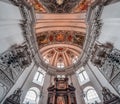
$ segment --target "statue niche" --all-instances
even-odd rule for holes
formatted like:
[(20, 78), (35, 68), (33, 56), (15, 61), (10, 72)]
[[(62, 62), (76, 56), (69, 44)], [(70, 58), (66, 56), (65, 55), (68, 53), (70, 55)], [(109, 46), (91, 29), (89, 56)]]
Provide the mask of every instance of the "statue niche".
[(55, 83), (54, 85), (50, 85), (48, 89), (48, 99), (47, 104), (77, 104), (76, 101), (75, 93), (75, 89), (73, 85), (71, 84), (70, 86), (68, 83), (68, 78), (56, 78), (54, 79)]

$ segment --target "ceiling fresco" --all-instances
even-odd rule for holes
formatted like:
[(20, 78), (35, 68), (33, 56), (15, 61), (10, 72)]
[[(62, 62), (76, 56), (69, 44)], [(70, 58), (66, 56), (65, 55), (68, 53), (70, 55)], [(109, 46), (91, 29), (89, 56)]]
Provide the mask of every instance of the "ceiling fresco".
[(46, 10), (42, 4), (37, 0), (27, 0), (27, 1), (30, 5), (34, 7), (35, 11), (38, 13), (46, 13)]
[(43, 32), (39, 34), (37, 34), (37, 39), (39, 48), (43, 47), (47, 45), (56, 44), (63, 43), (61, 44), (66, 44), (77, 45), (79, 47), (83, 47), (84, 40), (85, 38), (85, 34), (80, 32), (74, 31), (46, 31), (48, 32)]
[(47, 9), (49, 13), (71, 13), (73, 8), (78, 4), (80, 0), (39, 0)]
[(30, 5), (32, 5), (37, 13), (77, 13), (86, 12), (89, 6), (93, 4), (95, 1), (96, 0), (27, 0)]
[(75, 13), (80, 13), (87, 12), (88, 9), (90, 5), (91, 5), (96, 1), (94, 0), (81, 0), (81, 2), (79, 2), (78, 6), (77, 4), (73, 11)]

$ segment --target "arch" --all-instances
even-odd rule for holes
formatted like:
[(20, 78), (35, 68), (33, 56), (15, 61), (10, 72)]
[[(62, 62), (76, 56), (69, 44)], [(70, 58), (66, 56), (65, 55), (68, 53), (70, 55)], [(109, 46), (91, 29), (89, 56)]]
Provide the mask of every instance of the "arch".
[(95, 89), (91, 86), (86, 86), (88, 87), (85, 87), (83, 91), (84, 91), (85, 97), (85, 102), (87, 103), (89, 103), (92, 104), (90, 103), (95, 104), (95, 102), (99, 102), (97, 103), (101, 102), (99, 97)]
[(23, 104), (28, 104), (26, 103), (33, 104), (38, 104), (39, 100), (40, 91), (37, 87), (33, 87), (31, 88), (30, 88), (26, 94)]
[(80, 58), (83, 51), (81, 50), (83, 49), (75, 45), (67, 44), (63, 44), (63, 43), (61, 44), (54, 44), (43, 47), (39, 50), (40, 55), (41, 53), (42, 59), (43, 61), (50, 66), (55, 67), (59, 69), (63, 69), (67, 67), (72, 66), (77, 63), (79, 58)]

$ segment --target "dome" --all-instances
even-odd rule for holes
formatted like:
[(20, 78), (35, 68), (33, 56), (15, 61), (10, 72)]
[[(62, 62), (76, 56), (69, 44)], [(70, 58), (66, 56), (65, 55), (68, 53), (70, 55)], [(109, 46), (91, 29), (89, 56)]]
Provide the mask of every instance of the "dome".
[(80, 32), (76, 31), (69, 31), (57, 30), (55, 31), (45, 31), (38, 34), (37, 35), (37, 39), (39, 50), (39, 55), (40, 55), (43, 62), (50, 67), (54, 68), (58, 70), (63, 70), (65, 69), (73, 66), (77, 63), (81, 56), (84, 42), (85, 38), (85, 33)]
[(40, 33), (38, 37), (37, 38), (39, 49), (40, 49), (39, 54), (41, 54), (42, 58), (43, 61), (47, 64), (53, 67), (55, 67), (59, 69), (63, 69), (67, 67), (69, 67), (75, 64), (78, 60), (81, 55), (82, 51), (82, 49), (84, 42), (85, 34), (81, 33), (82, 32), (68, 31), (51, 31), (47, 32), (44, 32)]

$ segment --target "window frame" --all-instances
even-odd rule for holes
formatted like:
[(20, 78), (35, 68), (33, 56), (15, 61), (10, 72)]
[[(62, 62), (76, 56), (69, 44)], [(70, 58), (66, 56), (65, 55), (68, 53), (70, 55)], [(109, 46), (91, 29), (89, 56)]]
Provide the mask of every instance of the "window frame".
[[(79, 71), (78, 76), (79, 78), (81, 83), (88, 79), (89, 78), (85, 70), (84, 70), (80, 72)], [(82, 75), (83, 79), (83, 81), (81, 80), (80, 75)], [(85, 72), (85, 73), (84, 74), (84, 72)], [(86, 75), (85, 76), (85, 74), (86, 74)]]
[[(90, 86), (86, 86), (83, 90), (83, 91), (85, 95), (84, 99), (86, 103), (87, 104), (95, 104), (95, 101), (99, 103), (101, 102), (100, 98), (98, 94), (94, 88), (95, 87)], [(92, 93), (90, 92), (89, 94), (89, 91), (92, 91)], [(94, 90), (94, 94), (93, 93)], [(92, 96), (94, 95), (94, 97)], [(89, 99), (89, 97), (90, 97), (90, 98)]]
[[(78, 80), (80, 85), (82, 85), (90, 81), (89, 77), (86, 71), (84, 70), (77, 72), (77, 74)], [(84, 74), (84, 72), (85, 72), (85, 73)], [(85, 74), (86, 74), (86, 75), (85, 76)], [(82, 78), (83, 78), (83, 79), (82, 80)]]
[[(46, 72), (41, 71), (43, 70), (38, 70), (35, 74), (33, 79), (33, 83), (35, 83), (41, 86), (43, 86), (45, 77)], [(43, 75), (42, 76), (42, 77), (39, 76)], [(38, 72), (38, 76), (37, 74)], [(40, 80), (39, 81), (39, 79), (40, 79)]]
[[(25, 98), (23, 103), (25, 103), (29, 101), (32, 101), (33, 104), (33, 102), (36, 103), (38, 95), (37, 95), (36, 91), (30, 89), (30, 90), (27, 91)], [(29, 96), (31, 95), (27, 93), (29, 93), (30, 92), (34, 92), (35, 96), (35, 99), (34, 100), (30, 98), (34, 98)]]
[[(98, 94), (97, 93), (96, 90), (91, 88), (87, 90), (87, 92), (86, 92), (86, 97), (88, 101), (93, 100), (93, 99), (99, 98)], [(89, 93), (89, 96), (88, 96), (88, 93)], [(92, 92), (90, 92), (91, 90)], [(94, 95), (94, 97), (93, 96)], [(90, 93), (89, 92), (90, 92)], [(92, 97), (91, 97), (92, 96)]]
[[(25, 98), (24, 98), (23, 104), (26, 104), (27, 102), (30, 102), (30, 104), (32, 103), (32, 104), (39, 104), (39, 101), (40, 101), (40, 94), (41, 94), (40, 89), (38, 87), (32, 87), (26, 92)], [(33, 98), (34, 97), (34, 95), (29, 97), (29, 95), (28, 94), (30, 94), (27, 92), (32, 91), (33, 94), (35, 94), (35, 99), (31, 100), (31, 98)], [(33, 92), (34, 92), (34, 93)], [(27, 97), (28, 96), (28, 97)], [(30, 98), (30, 99), (29, 99)]]

